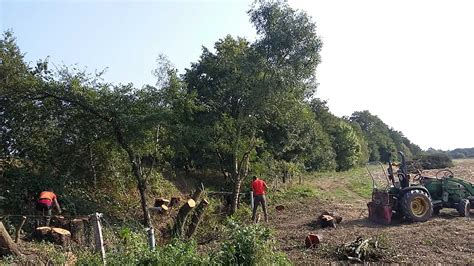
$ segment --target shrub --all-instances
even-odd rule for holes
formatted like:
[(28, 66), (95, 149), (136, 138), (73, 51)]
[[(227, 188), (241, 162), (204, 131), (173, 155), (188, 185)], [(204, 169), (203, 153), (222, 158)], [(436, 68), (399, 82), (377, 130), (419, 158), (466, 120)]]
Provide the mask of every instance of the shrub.
[(220, 265), (286, 265), (290, 264), (289, 262), (283, 254), (275, 251), (275, 244), (271, 237), (271, 234), (269, 229), (260, 225), (256, 225), (244, 226), (239, 224), (230, 218), (228, 221), (228, 225), (230, 237), (223, 243), (220, 251), (213, 255), (212, 259), (212, 263)]
[(418, 160), (421, 165), (424, 169), (435, 169), (451, 167), (453, 166), (453, 163), (451, 159), (447, 154), (441, 153), (436, 153), (434, 154), (425, 154), (421, 156)]

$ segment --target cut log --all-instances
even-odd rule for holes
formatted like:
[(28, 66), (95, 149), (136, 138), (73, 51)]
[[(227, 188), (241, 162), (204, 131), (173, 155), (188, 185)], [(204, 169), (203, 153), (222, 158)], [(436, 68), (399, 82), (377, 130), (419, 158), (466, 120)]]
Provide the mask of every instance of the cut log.
[(284, 205), (278, 205), (275, 207), (277, 211), (283, 211), (285, 209)]
[(305, 240), (305, 244), (306, 248), (315, 248), (320, 244), (322, 239), (321, 235), (314, 234), (310, 233), (311, 234), (308, 234)]
[(69, 246), (71, 243), (71, 232), (65, 229), (53, 227), (51, 231), (51, 234), (52, 242), (62, 246)]
[(71, 242), (71, 235), (70, 231), (67, 230), (62, 228), (52, 227), (48, 227), (44, 226), (46, 227), (37, 227), (33, 233), (33, 238), (40, 241), (46, 241), (54, 243), (63, 246), (69, 246)]
[(174, 227), (172, 231), (173, 231), (173, 235), (176, 237), (181, 237), (183, 233), (185, 221), (190, 211), (194, 208), (196, 204), (194, 200), (193, 199), (189, 199), (179, 210), (176, 219)]
[(180, 201), (180, 197), (172, 197), (169, 205), (167, 206), (171, 208), (172, 207), (178, 205)]
[(51, 227), (47, 226), (41, 226), (43, 227), (38, 227), (34, 230), (33, 234), (33, 238), (38, 239), (36, 240), (41, 240), (46, 238), (49, 234), (51, 230)]
[(0, 222), (0, 256), (6, 256), (10, 255), (17, 256), (21, 256), (20, 250), (16, 244), (12, 239), (1, 221)]
[(331, 228), (336, 228), (336, 222), (334, 218), (332, 216), (328, 215), (322, 215), (321, 219), (320, 220), (320, 224), (322, 228), (333, 227)]
[(161, 207), (163, 205), (168, 206), (170, 204), (170, 200), (168, 200), (163, 198), (159, 198), (155, 200), (154, 207)]
[(191, 219), (191, 222), (186, 236), (189, 238), (194, 234), (202, 218), (202, 216), (204, 213), (205, 208), (208, 206), (209, 202), (205, 199), (203, 199), (196, 208)]
[(318, 222), (321, 226), (323, 228), (327, 227), (331, 227), (336, 228), (336, 224), (340, 224), (338, 223), (342, 222), (342, 217), (338, 215), (335, 213), (331, 213), (327, 211), (323, 211), (319, 216), (318, 218)]

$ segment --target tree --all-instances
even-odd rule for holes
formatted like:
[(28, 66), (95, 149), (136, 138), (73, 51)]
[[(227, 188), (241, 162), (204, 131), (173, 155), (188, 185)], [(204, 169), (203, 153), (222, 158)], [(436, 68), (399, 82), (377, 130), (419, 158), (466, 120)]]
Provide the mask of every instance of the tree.
[(350, 121), (358, 124), (360, 127), (366, 138), (370, 152), (370, 161), (376, 161), (380, 160), (384, 162), (388, 162), (391, 157), (396, 159), (396, 146), (390, 135), (390, 130), (388, 126), (378, 117), (373, 115), (368, 111), (364, 111), (360, 112), (354, 112), (350, 118)]
[(64, 68), (54, 73), (48, 70), (46, 62), (39, 62), (35, 69), (30, 69), (24, 62), (11, 34), (7, 32), (4, 39), (1, 43), (3, 75), (1, 80), (2, 96), (0, 100), (6, 105), (2, 105), (1, 119), (6, 122), (2, 125), (3, 153), (14, 154), (38, 162), (45, 161), (44, 165), (52, 165), (51, 171), (63, 172), (64, 169), (55, 169), (54, 161), (65, 160), (57, 152), (64, 152), (64, 148), (72, 149), (67, 153), (72, 155), (72, 151), (92, 151), (85, 140), (89, 139), (89, 143), (104, 140), (120, 148), (128, 159), (131, 172), (135, 178), (140, 195), (141, 206), (144, 214), (144, 224), (148, 227), (152, 227), (146, 202), (146, 178), (149, 171), (145, 170), (144, 158), (151, 158), (151, 164), (161, 163), (161, 144), (157, 138), (160, 132), (161, 112), (164, 105), (160, 90), (154, 87), (146, 86), (141, 89), (134, 88), (131, 84), (114, 86), (100, 81), (100, 75), (92, 76), (82, 71)]
[(315, 32), (315, 25), (305, 13), (293, 10), (285, 2), (261, 2), (248, 12), (252, 22), (256, 28), (259, 39), (251, 45), (246, 39), (228, 37), (215, 43), (215, 54), (204, 47), (200, 60), (187, 70), (184, 79), (188, 86), (189, 92), (195, 92), (199, 103), (206, 111), (198, 112), (195, 117), (201, 126), (202, 132), (209, 136), (209, 141), (202, 150), (217, 162), (222, 173), (233, 185), (233, 197), (231, 213), (235, 212), (238, 205), (238, 196), (242, 182), (249, 172), (250, 158), (256, 155), (256, 148), (262, 144), (263, 139), (262, 135), (265, 124), (272, 123), (271, 119), (284, 113), (286, 109), (280, 110), (279, 106), (289, 106), (283, 102), (302, 102), (305, 96), (311, 93), (315, 89), (314, 72), (319, 60), (319, 51), (321, 43)]
[(348, 170), (353, 167), (357, 165), (362, 155), (361, 145), (357, 136), (353, 128), (347, 123), (343, 121), (340, 121), (335, 130), (334, 135), (334, 145), (336, 154), (337, 170)]

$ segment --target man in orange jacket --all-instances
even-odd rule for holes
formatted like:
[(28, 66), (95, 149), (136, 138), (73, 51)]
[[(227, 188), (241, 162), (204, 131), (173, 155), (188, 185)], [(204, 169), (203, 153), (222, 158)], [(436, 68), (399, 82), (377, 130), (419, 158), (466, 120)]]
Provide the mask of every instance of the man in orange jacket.
[(53, 204), (53, 202), (59, 214), (62, 212), (59, 204), (57, 200), (57, 196), (56, 195), (51, 188), (49, 188), (44, 191), (40, 193), (39, 198), (36, 204), (36, 209), (44, 216), (46, 211), (46, 221), (45, 219), (46, 226), (49, 226), (50, 221), (52, 213)]
[(264, 180), (257, 178), (257, 176), (253, 176), (252, 188), (253, 192), (254, 204), (252, 214), (252, 219), (255, 223), (256, 221), (256, 211), (259, 204), (261, 203), (264, 214), (265, 222), (268, 222), (268, 218), (266, 206), (265, 190), (268, 188)]

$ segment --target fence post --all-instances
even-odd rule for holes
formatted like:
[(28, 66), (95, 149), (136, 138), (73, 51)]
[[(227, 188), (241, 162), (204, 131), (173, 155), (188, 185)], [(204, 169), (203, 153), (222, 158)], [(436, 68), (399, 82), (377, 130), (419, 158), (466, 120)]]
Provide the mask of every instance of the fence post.
[(154, 228), (152, 227), (146, 229), (147, 233), (149, 247), (151, 251), (154, 251), (155, 249), (156, 244), (155, 243)]
[(253, 191), (250, 191), (250, 195), (251, 207), (252, 211), (254, 207), (254, 202)]
[(94, 228), (95, 244), (95, 250), (101, 253), (102, 260), (104, 265), (106, 264), (105, 255), (105, 251), (104, 247), (103, 242), (102, 228), (100, 222), (100, 217), (102, 217), (102, 213), (96, 213), (92, 215)]

